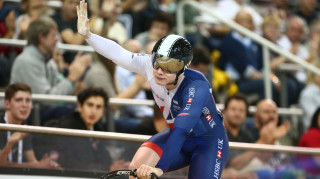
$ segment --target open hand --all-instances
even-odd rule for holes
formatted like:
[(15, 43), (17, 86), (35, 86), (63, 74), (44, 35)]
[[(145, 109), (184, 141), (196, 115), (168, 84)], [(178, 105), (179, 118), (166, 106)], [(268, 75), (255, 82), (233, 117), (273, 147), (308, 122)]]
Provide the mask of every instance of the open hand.
[(90, 65), (92, 57), (91, 54), (84, 54), (83, 56), (81, 51), (79, 51), (75, 57), (73, 61), (70, 65), (68, 69), (69, 69), (69, 72), (68, 79), (74, 82), (80, 79), (80, 78), (84, 73), (88, 66)]
[(89, 38), (90, 36), (90, 26), (88, 17), (87, 12), (87, 2), (86, 4), (85, 0), (81, 0), (79, 6), (77, 6), (77, 12), (78, 20), (77, 25), (78, 33), (84, 36), (86, 37), (84, 38)]

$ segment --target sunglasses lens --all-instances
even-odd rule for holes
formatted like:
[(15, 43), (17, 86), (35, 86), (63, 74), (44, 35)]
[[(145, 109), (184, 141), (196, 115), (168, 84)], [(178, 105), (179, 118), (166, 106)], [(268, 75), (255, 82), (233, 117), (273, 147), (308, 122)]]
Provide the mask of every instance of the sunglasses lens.
[(153, 63), (153, 68), (157, 70), (157, 69), (161, 68), (164, 72), (169, 73), (176, 73), (181, 70), (184, 66), (184, 63), (179, 61), (180, 60), (172, 58), (166, 57), (161, 57), (157, 54), (153, 54), (153, 59), (152, 57)]

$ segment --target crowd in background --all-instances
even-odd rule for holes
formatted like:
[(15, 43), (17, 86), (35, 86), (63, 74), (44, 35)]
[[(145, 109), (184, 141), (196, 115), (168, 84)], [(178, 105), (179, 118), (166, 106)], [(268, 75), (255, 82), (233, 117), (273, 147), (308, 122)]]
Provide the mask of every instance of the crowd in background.
[[(21, 4), (0, 0), (0, 38), (27, 40), (27, 45), (23, 47), (0, 45), (0, 86), (3, 92), (12, 84), (23, 83), (30, 87), (26, 92), (37, 94), (78, 95), (78, 106), (64, 105), (41, 104), (41, 125), (69, 128), (106, 131), (106, 127), (99, 127), (103, 111), (96, 109), (98, 114), (86, 114), (85, 106), (92, 96), (99, 97), (89, 104), (92, 106), (106, 108), (116, 116), (118, 122), (115, 130), (121, 132), (127, 132), (151, 135), (167, 127), (157, 108), (144, 106), (122, 107), (108, 106), (108, 98), (154, 99), (146, 79), (118, 66), (111, 61), (97, 53), (62, 50), (57, 47), (58, 43), (81, 45), (86, 45), (85, 39), (77, 32), (77, 15), (76, 8), (80, 0), (51, 0), (61, 2), (61, 8), (50, 7), (47, 0), (21, 0)], [(185, 13), (184, 19), (186, 36), (193, 46), (194, 57), (190, 67), (203, 73), (212, 85), (216, 102), (225, 104), (224, 117), (230, 141), (266, 144), (282, 143), (288, 145), (311, 147), (319, 147), (320, 125), (319, 109), (320, 105), (320, 76), (314, 74), (301, 68), (291, 71), (279, 70), (282, 65), (295, 63), (270, 50), (270, 64), (273, 99), (265, 100), (263, 72), (264, 71), (262, 46), (251, 39), (219, 22), (207, 14), (188, 5), (183, 9)], [(197, 0), (198, 2), (277, 45), (281, 48), (320, 68), (320, 0), (271, 0), (267, 1), (253, 0)], [(113, 40), (132, 53), (151, 53), (154, 43), (162, 37), (171, 33), (176, 33), (176, 15), (178, 0), (87, 0), (88, 4), (91, 32)], [(226, 170), (223, 175), (227, 178), (240, 173), (243, 178), (259, 177), (257, 178), (269, 177), (265, 171), (259, 170), (257, 163), (270, 163), (272, 156), (260, 156), (253, 152), (234, 152), (228, 164), (231, 170)], [(290, 121), (278, 116), (277, 106), (287, 107), (294, 106), (302, 107), (304, 114), (300, 120), (303, 128), (295, 140), (280, 140), (295, 131), (290, 131)], [(108, 162), (111, 167), (126, 166), (126, 161)], [(257, 111), (253, 116), (248, 113), (248, 105), (256, 105)], [(59, 162), (68, 166), (63, 160), (43, 167), (60, 167)], [(49, 160), (44, 153), (36, 153), (38, 158), (43, 156), (43, 163)], [(88, 125), (85, 119), (94, 118), (95, 124)], [(281, 95), (287, 95), (286, 101), (281, 101)], [(252, 166), (256, 166), (256, 173), (251, 173)], [(81, 100), (81, 95), (93, 93)], [(56, 144), (61, 152), (63, 144)], [(251, 160), (241, 160), (242, 156)], [(102, 149), (96, 146), (94, 151)], [(316, 159), (315, 166), (320, 167)], [(283, 85), (287, 91), (282, 92)], [(29, 115), (21, 120), (26, 121)]]

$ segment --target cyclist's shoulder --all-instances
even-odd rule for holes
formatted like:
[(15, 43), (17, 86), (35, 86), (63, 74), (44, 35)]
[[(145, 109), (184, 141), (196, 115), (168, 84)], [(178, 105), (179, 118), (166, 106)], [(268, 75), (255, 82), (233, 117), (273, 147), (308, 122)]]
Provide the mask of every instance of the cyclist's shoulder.
[(193, 86), (197, 88), (205, 87), (206, 88), (211, 88), (210, 84), (204, 75), (200, 72), (195, 70), (189, 69), (188, 68), (185, 72), (184, 86)]

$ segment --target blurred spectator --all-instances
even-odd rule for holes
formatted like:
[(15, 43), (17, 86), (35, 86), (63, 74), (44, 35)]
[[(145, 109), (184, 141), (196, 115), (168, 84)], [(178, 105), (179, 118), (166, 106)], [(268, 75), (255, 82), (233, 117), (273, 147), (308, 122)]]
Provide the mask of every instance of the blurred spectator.
[[(52, 17), (57, 24), (58, 30), (60, 34), (62, 43), (79, 45), (83, 45), (85, 42), (84, 38), (79, 34), (77, 32), (77, 17), (76, 6), (79, 4), (80, 0), (63, 0), (61, 8), (58, 9)], [(66, 63), (71, 64), (77, 54), (74, 52), (67, 51), (63, 53), (64, 59)]]
[[(87, 170), (95, 170), (104, 171), (111, 170), (128, 168), (128, 162), (120, 161), (113, 163), (110, 154), (107, 149), (108, 143), (104, 140), (90, 138), (60, 137), (53, 137), (54, 145), (47, 143), (49, 150), (57, 151), (59, 158), (58, 160), (62, 167), (66, 169)], [(77, 97), (78, 104), (77, 106), (77, 110), (59, 119), (54, 119), (47, 122), (44, 126), (75, 129), (97, 131), (105, 131), (106, 127), (99, 122), (103, 116), (108, 105), (109, 98), (102, 88), (88, 88), (79, 93)]]
[[(310, 125), (312, 116), (318, 107), (320, 107), (320, 76), (315, 74), (311, 72), (308, 72), (309, 79), (309, 83), (302, 91), (299, 100), (300, 107), (302, 108), (304, 112), (304, 116), (302, 119), (303, 126), (305, 132)], [(314, 65), (318, 68), (320, 68), (320, 61), (318, 60), (313, 62)]]
[(159, 12), (152, 18), (149, 29), (148, 31), (142, 32), (136, 35), (134, 38), (139, 41), (142, 47), (142, 49), (145, 49), (146, 45), (150, 42), (153, 41), (157, 41), (161, 38), (171, 33), (172, 27), (173, 29), (174, 21), (172, 15), (168, 13), (163, 12)]
[(311, 23), (310, 28), (310, 36), (308, 42), (308, 49), (310, 53), (310, 55), (308, 59), (307, 58), (308, 62), (319, 61), (320, 61), (320, 18)]
[[(227, 131), (227, 133), (229, 141), (235, 142), (239, 142), (252, 143), (254, 142), (244, 125), (247, 116), (248, 110), (248, 106), (249, 104), (247, 99), (243, 94), (239, 93), (235, 93), (235, 94), (230, 96), (226, 99), (223, 112), (224, 120)], [(253, 173), (248, 172), (250, 173), (237, 174), (234, 172), (230, 170), (229, 164), (226, 165), (228, 166), (224, 169), (224, 170), (221, 177), (222, 178), (226, 179), (236, 175), (236, 178), (254, 178), (257, 176)], [(229, 153), (229, 161), (228, 164), (236, 156), (242, 153), (244, 153), (243, 152), (236, 150), (230, 150)], [(250, 158), (247, 159), (250, 160)]]
[[(301, 89), (297, 86), (296, 81), (294, 78), (286, 78), (286, 80), (280, 81), (278, 77), (279, 76), (283, 73), (282, 71), (278, 70), (279, 65), (285, 62), (286, 58), (272, 51), (270, 51), (270, 66), (272, 74), (271, 79), (277, 88), (278, 91), (282, 85), (286, 85), (287, 91), (287, 101), (279, 101), (283, 107), (289, 106), (297, 103), (298, 98), (297, 98)], [(262, 36), (268, 40), (274, 43), (277, 43), (281, 36), (280, 27), (281, 20), (280, 20), (279, 16), (275, 15), (276, 14), (272, 14), (264, 17), (263, 24), (262, 22), (261, 28), (262, 32)], [(284, 94), (280, 94), (279, 96), (282, 95), (286, 95)], [(274, 100), (278, 100), (280, 99), (276, 99)]]
[[(18, 13), (16, 7), (11, 5), (7, 5), (0, 9), (0, 32), (1, 38), (12, 39), (15, 32), (15, 24)], [(1, 46), (1, 53), (3, 52), (2, 48), (5, 48)]]
[[(6, 86), (9, 82), (10, 73), (12, 64), (14, 59), (19, 52), (21, 52), (22, 51), (18, 48), (9, 46), (1, 45), (0, 46), (0, 86)], [(8, 39), (12, 39), (15, 32), (15, 23), (17, 15), (17, 10), (14, 6), (10, 5), (6, 5), (2, 8), (0, 8), (0, 38)]]
[[(245, 114), (247, 109), (242, 97), (240, 100), (234, 100), (226, 101), (230, 103), (225, 110), (224, 114), (226, 114), (226, 128), (231, 132), (228, 136), (229, 140), (235, 139), (236, 142), (248, 142), (253, 139), (256, 144), (266, 144), (275, 145), (277, 141), (281, 138), (286, 135), (290, 127), (290, 123), (286, 121), (278, 127), (278, 117), (276, 104), (271, 100), (267, 99), (259, 101), (257, 105), (257, 110), (254, 116), (255, 120), (255, 127), (253, 126), (247, 125), (247, 128), (241, 129), (245, 119)], [(233, 156), (230, 155), (230, 160), (228, 163), (228, 167), (236, 177), (239, 174), (247, 173), (251, 177), (256, 176), (253, 178), (269, 178), (265, 177), (266, 173), (271, 174), (270, 177), (274, 174), (269, 169), (277, 168), (283, 158), (278, 156), (274, 156), (270, 153), (264, 153), (252, 151), (245, 151), (241, 152), (237, 151), (233, 151)], [(249, 137), (245, 137), (244, 133), (245, 131), (249, 132)], [(269, 172), (264, 171), (268, 170)]]
[[(304, 60), (308, 60), (309, 56), (309, 53), (307, 49), (302, 43), (305, 39), (306, 41), (306, 36), (308, 32), (308, 27), (303, 19), (297, 16), (292, 16), (288, 21), (286, 26), (285, 33), (277, 42), (277, 43), (282, 49), (287, 50), (296, 55)], [(302, 89), (306, 81), (306, 76), (305, 71), (301, 70), (299, 70), (293, 74), (294, 77), (297, 81), (297, 86), (298, 84)]]
[(76, 7), (79, 3), (80, 0), (65, 0), (62, 2), (62, 6), (60, 10), (55, 13), (52, 17), (56, 22), (58, 26), (58, 29), (60, 33), (62, 40), (63, 43), (80, 45), (84, 43), (84, 39), (81, 35), (77, 33), (77, 16)]
[(132, 37), (136, 36), (137, 34), (145, 31), (148, 30), (148, 24), (153, 17), (159, 12), (161, 11), (159, 5), (159, 1), (155, 0), (121, 0), (121, 5), (123, 10), (123, 14), (131, 17), (134, 25), (132, 27)]
[[(31, 167), (34, 168), (58, 168), (60, 164), (58, 164), (48, 156), (48, 154), (43, 155), (42, 159), (38, 161), (34, 153), (31, 142), (31, 136), (27, 133), (7, 131), (0, 131), (0, 166), (24, 167), (25, 168)], [(31, 111), (32, 106), (32, 102), (31, 95), (32, 92), (30, 87), (24, 84), (20, 83), (15, 83), (8, 86), (5, 92), (5, 99), (4, 103), (6, 108), (5, 115), (0, 118), (0, 123), (14, 124), (23, 125), (29, 116)]]
[(275, 144), (276, 141), (281, 138), (285, 136), (289, 131), (290, 127), (290, 123), (286, 120), (281, 123), (283, 124), (279, 124), (279, 115), (277, 111), (277, 106), (275, 102), (269, 99), (263, 99), (258, 102), (256, 106), (256, 111), (254, 115), (255, 121), (255, 125), (251, 126), (249, 130), (255, 142), (256, 141), (260, 138), (261, 131), (262, 133), (265, 128), (268, 128), (265, 130), (271, 130), (274, 132), (268, 132), (268, 135), (273, 134), (271, 140), (267, 141), (271, 144)]
[[(237, 142), (254, 143), (253, 139), (248, 132), (244, 125), (245, 122), (248, 114), (248, 110), (249, 104), (247, 99), (246, 96), (240, 93), (235, 93), (235, 94), (228, 97), (225, 102), (224, 107), (223, 113), (225, 124), (227, 131), (228, 138), (230, 141)], [(229, 158), (233, 158), (232, 154)]]
[(284, 32), (286, 22), (289, 18), (294, 13), (292, 9), (290, 8), (289, 3), (290, 3), (289, 0), (271, 0), (271, 4), (270, 7), (266, 8), (265, 7), (266, 12), (262, 12), (263, 16), (274, 16), (279, 17), (279, 29), (281, 33)]
[[(234, 20), (239, 12), (239, 11), (244, 10), (246, 10), (248, 14), (252, 17), (252, 24), (254, 28), (253, 31), (258, 31), (261, 23), (262, 23), (262, 18), (260, 14), (250, 5), (245, 2), (247, 1), (241, 0), (224, 0), (220, 1), (217, 1), (216, 5), (212, 8), (214, 11), (226, 18), (232, 20)], [(228, 34), (232, 29), (231, 29), (223, 24), (216, 22), (216, 20), (212, 20), (212, 16), (208, 17), (207, 18), (205, 14), (201, 16), (204, 18), (204, 21), (207, 21), (206, 18), (214, 24), (210, 26), (203, 26), (203, 28), (207, 30), (210, 34), (212, 36), (216, 36)]]
[[(119, 66), (116, 66), (116, 71), (115, 75), (119, 89), (120, 93), (126, 90), (135, 82), (136, 78), (143, 78), (145, 77), (138, 76), (134, 73), (123, 68)], [(151, 118), (153, 115), (153, 110), (151, 107), (147, 106), (129, 106), (124, 108), (124, 117), (143, 118)], [(137, 40), (131, 39), (127, 41), (123, 44), (124, 48), (133, 53), (141, 53), (141, 46), (140, 44)], [(141, 90), (140, 90), (138, 94), (133, 98), (138, 99), (147, 99), (146, 92), (147, 91)], [(144, 80), (145, 82), (144, 86), (145, 90), (150, 90), (150, 87), (146, 80)]]
[[(239, 88), (239, 92), (243, 93), (247, 95), (258, 95), (258, 99), (264, 99), (264, 83), (263, 76), (261, 72), (263, 68), (262, 59), (262, 51), (260, 46), (251, 39), (235, 31), (233, 31), (225, 36), (222, 43), (220, 47), (221, 56), (218, 62), (218, 67), (222, 70), (226, 71), (232, 80), (236, 82)], [(252, 17), (248, 11), (243, 9), (236, 14), (235, 22), (250, 30), (254, 31), (254, 26)], [(276, 90), (275, 85), (276, 81), (273, 81), (272, 90), (273, 88), (273, 96), (276, 100)], [(255, 102), (255, 100), (249, 102)]]
[[(310, 126), (308, 130), (304, 133), (300, 139), (299, 144), (300, 147), (305, 147), (320, 148), (320, 108), (319, 106), (315, 112), (314, 112)], [(318, 156), (308, 156), (302, 155), (298, 157), (297, 165), (302, 168), (308, 173), (317, 174), (314, 176), (319, 176), (320, 172), (320, 157)]]
[(262, 18), (260, 14), (249, 4), (244, 0), (224, 0), (222, 1), (218, 1), (217, 6), (217, 8), (218, 12), (222, 13), (224, 16), (230, 19), (235, 19), (236, 16), (241, 9), (243, 9), (247, 10), (250, 15), (251, 15), (253, 19), (253, 23), (256, 28), (257, 29), (258, 29), (262, 22)]
[(192, 60), (190, 65), (189, 68), (196, 70), (200, 72), (207, 77), (208, 81), (211, 81), (210, 67), (211, 63), (211, 57), (209, 51), (205, 46), (199, 45), (195, 45), (193, 48), (193, 60)]
[[(95, 0), (90, 2), (90, 8), (92, 16), (90, 20), (91, 30), (92, 32), (101, 36), (116, 40), (119, 44), (122, 44), (128, 39), (125, 27), (121, 24), (118, 20), (119, 15), (122, 13), (121, 0)], [(91, 7), (92, 6), (99, 6), (97, 7)]]
[(26, 11), (25, 13), (20, 15), (16, 21), (16, 24), (15, 33), (13, 37), (15, 39), (25, 39), (28, 27), (32, 21), (42, 16), (46, 15), (46, 14), (48, 11), (47, 0), (26, 0)]
[(280, 26), (280, 20), (279, 16), (275, 15), (266, 15), (268, 16), (264, 16), (264, 18), (262, 24), (261, 23), (262, 36), (268, 40), (274, 43), (281, 37)]
[(84, 88), (95, 87), (99, 87), (103, 88), (110, 98), (111, 97), (115, 97), (118, 92), (116, 84), (115, 77), (116, 64), (115, 64), (110, 60), (109, 60), (103, 56), (95, 52), (93, 54), (93, 62), (89, 69), (88, 70), (83, 80), (84, 86)]
[(317, 0), (298, 0), (297, 11), (296, 10), (295, 14), (303, 18), (309, 26), (314, 20), (315, 20), (320, 17), (320, 13), (317, 10)]
[(134, 134), (153, 135), (158, 133), (168, 128), (168, 125), (159, 107), (155, 104), (153, 107), (153, 115), (154, 113), (153, 119), (149, 120), (149, 119), (144, 120), (132, 130), (133, 135)]
[(309, 126), (309, 128), (303, 135), (300, 139), (299, 144), (299, 146), (304, 147), (311, 147), (320, 148), (320, 106), (318, 106), (318, 107), (313, 114), (311, 121), (311, 123)]
[[(46, 64), (50, 58), (56, 46), (57, 38), (57, 26), (55, 22), (48, 17), (42, 17), (33, 21), (30, 25), (27, 32), (27, 41), (28, 43), (21, 54), (16, 58), (12, 68), (11, 74), (11, 78), (10, 83), (22, 82), (30, 85), (34, 93), (39, 94), (49, 94), (66, 95), (70, 95), (74, 92), (75, 87), (74, 83), (78, 81), (90, 63), (91, 57), (89, 54), (83, 55), (79, 52), (74, 61), (68, 68), (69, 72), (67, 78), (59, 80), (52, 80), (58, 78), (58, 74), (53, 74), (53, 76), (48, 76), (48, 71)], [(52, 84), (49, 82), (55, 82)]]

